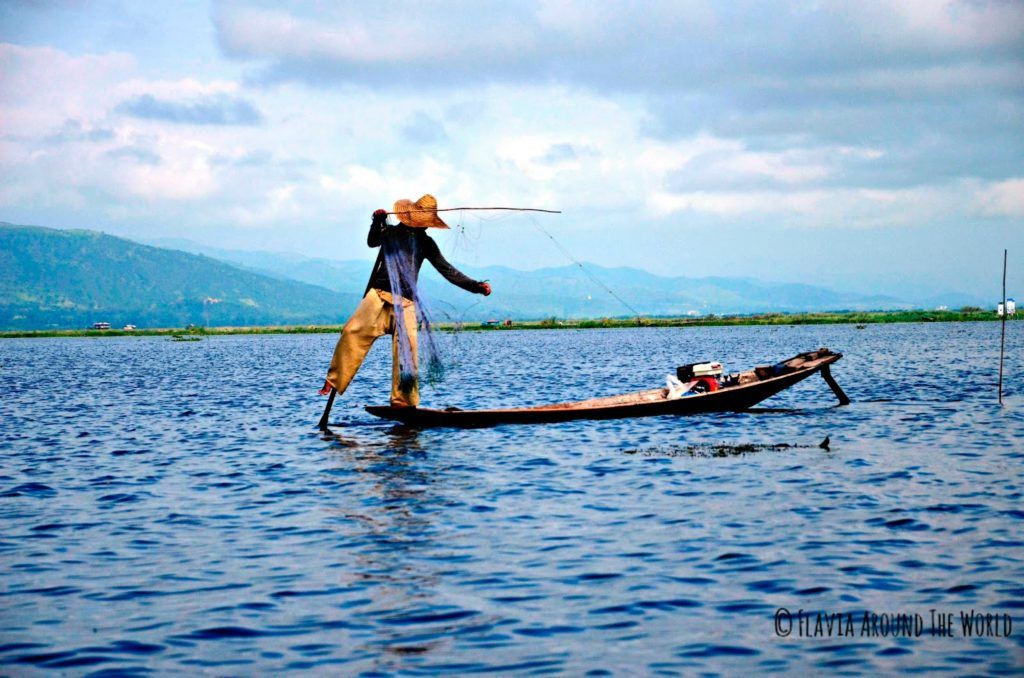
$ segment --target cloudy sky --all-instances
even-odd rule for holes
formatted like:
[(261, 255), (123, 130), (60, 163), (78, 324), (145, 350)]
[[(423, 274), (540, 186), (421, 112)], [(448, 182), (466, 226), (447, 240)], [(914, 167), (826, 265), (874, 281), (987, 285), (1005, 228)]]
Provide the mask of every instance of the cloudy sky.
[(515, 205), (561, 209), (560, 217), (463, 219), (464, 231), (437, 234), (443, 248), (461, 262), (531, 268), (565, 263), (565, 256), (535, 226), (551, 231), (574, 257), (610, 266), (638, 266), (660, 274), (748, 276), (872, 292), (959, 290), (995, 298), (1004, 246), (1011, 250), (1011, 292), (1024, 286), (1024, 3), (1011, 0), (810, 2), (580, 2), (566, 0), (439, 2), (3, 2), (0, 10), (0, 221), (93, 229), (142, 240), (179, 236), (217, 247), (283, 251), (345, 259), (370, 258), (364, 239), (371, 211), (430, 191), (445, 205)]

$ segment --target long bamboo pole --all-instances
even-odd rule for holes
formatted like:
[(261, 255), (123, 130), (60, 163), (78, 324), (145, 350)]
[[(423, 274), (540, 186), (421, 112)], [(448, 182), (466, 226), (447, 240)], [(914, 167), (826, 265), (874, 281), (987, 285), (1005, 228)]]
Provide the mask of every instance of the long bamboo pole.
[(998, 391), (998, 400), (1000, 405), (1003, 405), (1002, 392), (1004, 355), (1005, 343), (1005, 330), (1008, 311), (1006, 301), (1006, 286), (1007, 264), (1007, 250), (1004, 248), (1004, 262), (1002, 284), (1002, 307), (1000, 353), (999, 368)]
[[(478, 210), (524, 211), (539, 212), (555, 214), (560, 214), (562, 211), (534, 208), (500, 207), (453, 207), (455, 208), (431, 209), (405, 210), (401, 213), (426, 212), (441, 212), (467, 210)], [(399, 213), (393, 211), (386, 214), (395, 215)]]

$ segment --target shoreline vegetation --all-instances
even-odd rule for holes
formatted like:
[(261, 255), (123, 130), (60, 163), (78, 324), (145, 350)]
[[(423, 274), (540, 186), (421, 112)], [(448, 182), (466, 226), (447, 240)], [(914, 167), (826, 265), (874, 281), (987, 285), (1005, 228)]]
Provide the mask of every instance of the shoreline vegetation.
[[(457, 323), (435, 323), (434, 328), (441, 331), (498, 331), (544, 329), (570, 329), (660, 327), (752, 326), (763, 325), (854, 324), (861, 330), (869, 324), (921, 322), (956, 322), (999, 321), (999, 316), (993, 311), (988, 311), (975, 307), (966, 307), (958, 310), (850, 311), (802, 313), (766, 313), (760, 314), (687, 317), (663, 317), (651, 316), (590, 319), (561, 319), (553, 317), (529, 321), (497, 321)], [(313, 325), (231, 327), (145, 328), (132, 330), (114, 329), (67, 329), (0, 331), (0, 338), (106, 337), (115, 336), (165, 336), (177, 341), (194, 341), (203, 336), (257, 334), (339, 333), (344, 325)], [(1018, 317), (1012, 316), (1007, 319), (1013, 322)]]

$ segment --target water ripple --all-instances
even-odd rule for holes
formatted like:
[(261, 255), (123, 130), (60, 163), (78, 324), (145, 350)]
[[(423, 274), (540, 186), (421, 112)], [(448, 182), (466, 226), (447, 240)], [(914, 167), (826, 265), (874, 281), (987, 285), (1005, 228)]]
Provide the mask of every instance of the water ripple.
[[(0, 576), (0, 674), (42, 671), (97, 675), (310, 673), (336, 675), (591, 675), (1001, 673), (1019, 672), (1024, 621), (1024, 541), (1021, 537), (1024, 443), (1024, 341), (1016, 330), (1008, 335), (1006, 407), (994, 406), (993, 324), (872, 326), (868, 332), (840, 326), (465, 333), (440, 337), (459, 358), (447, 381), (424, 391), (425, 404), (473, 408), (609, 395), (662, 383), (675, 364), (715, 357), (736, 370), (826, 344), (845, 353), (833, 372), (854, 402), (840, 409), (820, 379), (805, 381), (750, 412), (476, 430), (412, 430), (368, 418), (361, 406), (387, 398), (390, 354), (382, 341), (335, 410), (330, 434), (312, 429), (322, 403), (311, 394), (336, 338), (325, 335), (217, 337), (190, 344), (131, 337), (105, 340), (12, 340), (0, 342), (4, 396), (0, 401)], [(779, 638), (772, 619), (779, 607), (853, 613), (974, 609), (1017, 616), (1012, 638)], [(639, 450), (755, 446), (773, 449), (722, 456), (639, 454)], [(39, 397), (59, 381), (66, 386), (60, 398)], [(828, 434), (830, 451), (816, 446)]]

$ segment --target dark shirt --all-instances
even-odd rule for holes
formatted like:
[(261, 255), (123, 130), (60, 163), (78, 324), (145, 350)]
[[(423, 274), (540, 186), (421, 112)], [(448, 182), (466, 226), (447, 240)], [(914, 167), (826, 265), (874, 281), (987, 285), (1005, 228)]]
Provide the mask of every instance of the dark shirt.
[[(443, 277), (453, 284), (465, 290), (476, 293), (482, 293), (482, 284), (470, 278), (451, 265), (442, 255), (436, 243), (423, 228), (412, 228), (400, 223), (396, 226), (387, 226), (383, 228), (371, 225), (367, 240), (368, 247), (381, 247), (385, 238), (390, 239), (388, 246), (400, 248), (415, 257), (413, 270), (417, 279), (423, 260), (428, 260)], [(389, 292), (392, 290), (387, 266), (385, 264), (382, 251), (378, 256), (366, 290), (373, 288)], [(410, 290), (403, 290), (403, 294), (409, 294)]]

